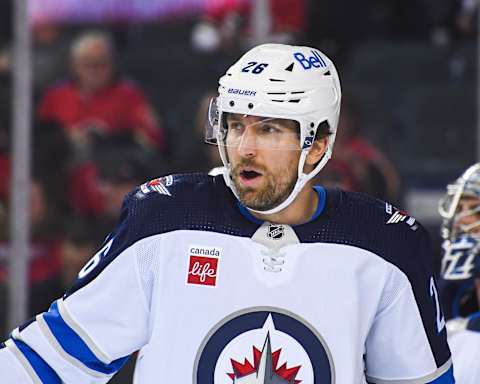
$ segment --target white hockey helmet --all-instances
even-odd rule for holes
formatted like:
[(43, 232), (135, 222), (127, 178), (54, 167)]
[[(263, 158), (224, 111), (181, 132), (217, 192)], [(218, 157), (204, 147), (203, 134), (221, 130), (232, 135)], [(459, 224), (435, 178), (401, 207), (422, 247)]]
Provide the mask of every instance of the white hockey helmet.
[[(266, 215), (281, 211), (291, 203), (308, 181), (314, 177), (324, 166), (331, 156), (340, 112), (341, 90), (338, 74), (332, 61), (324, 54), (315, 48), (277, 44), (264, 44), (253, 48), (242, 56), (219, 80), (218, 97), (213, 99), (210, 105), (206, 142), (215, 141), (218, 145), (221, 158), (225, 166), (223, 175), (226, 183), (238, 198), (238, 194), (231, 178), (231, 167), (225, 147), (226, 132), (222, 120), (226, 113), (231, 113), (281, 119), (290, 119), (298, 122), (300, 127), (298, 150), (302, 150), (298, 166), (297, 181), (291, 193), (281, 204), (267, 211), (255, 211)], [(313, 170), (309, 174), (304, 173), (305, 159), (315, 139), (318, 127), (324, 122), (328, 123), (330, 133), (325, 154)]]

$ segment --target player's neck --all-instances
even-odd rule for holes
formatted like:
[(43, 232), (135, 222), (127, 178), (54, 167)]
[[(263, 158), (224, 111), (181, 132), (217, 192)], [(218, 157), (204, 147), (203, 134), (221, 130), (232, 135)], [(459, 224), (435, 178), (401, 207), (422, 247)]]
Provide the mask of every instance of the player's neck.
[(311, 184), (309, 182), (301, 191), (293, 202), (280, 212), (272, 214), (263, 214), (251, 211), (250, 212), (253, 216), (260, 220), (274, 223), (292, 225), (299, 225), (308, 222), (315, 215), (319, 201), (318, 193), (313, 189)]

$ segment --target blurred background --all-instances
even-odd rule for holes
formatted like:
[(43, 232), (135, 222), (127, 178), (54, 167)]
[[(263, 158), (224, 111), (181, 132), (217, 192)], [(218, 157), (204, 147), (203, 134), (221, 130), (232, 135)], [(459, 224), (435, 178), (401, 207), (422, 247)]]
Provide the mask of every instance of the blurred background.
[[(32, 145), (23, 168), (28, 167), (26, 190), (29, 230), (28, 260), (25, 265), (26, 316), (42, 311), (63, 292), (115, 224), (124, 194), (136, 185), (154, 177), (176, 172), (206, 171), (221, 164), (215, 148), (202, 143), (207, 103), (216, 92), (218, 77), (244, 52), (257, 43), (274, 42), (315, 46), (331, 57), (340, 73), (344, 95), (340, 123), (332, 160), (318, 178), (319, 183), (369, 193), (405, 209), (428, 227), (438, 254), (440, 241), (437, 203), (447, 184), (478, 158), (477, 137), (477, 0), (163, 0), (20, 0), (24, 5), (25, 24), (18, 27), (19, 17), (14, 17), (14, 1), (0, 0), (0, 335), (8, 334), (7, 317), (16, 303), (9, 299), (9, 260), (16, 256), (12, 249), (12, 200), (16, 190), (13, 183), (15, 108), (21, 109), (25, 98), (13, 93), (15, 76), (24, 80), (31, 106), (25, 109)], [(17, 31), (26, 31), (30, 60), (14, 59), (19, 43)], [(128, 382), (133, 361), (117, 376), (117, 382)]]

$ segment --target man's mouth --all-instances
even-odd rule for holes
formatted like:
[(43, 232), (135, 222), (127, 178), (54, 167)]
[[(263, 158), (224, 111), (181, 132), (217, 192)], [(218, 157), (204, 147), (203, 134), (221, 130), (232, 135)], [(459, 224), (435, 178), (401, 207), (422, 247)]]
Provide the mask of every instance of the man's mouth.
[(255, 170), (251, 169), (244, 169), (239, 173), (239, 177), (242, 184), (246, 186), (253, 187), (260, 179), (262, 175), (261, 173)]
[(261, 175), (261, 174), (256, 171), (252, 170), (245, 170), (240, 173), (240, 174), (242, 178), (249, 179), (247, 180), (253, 179)]

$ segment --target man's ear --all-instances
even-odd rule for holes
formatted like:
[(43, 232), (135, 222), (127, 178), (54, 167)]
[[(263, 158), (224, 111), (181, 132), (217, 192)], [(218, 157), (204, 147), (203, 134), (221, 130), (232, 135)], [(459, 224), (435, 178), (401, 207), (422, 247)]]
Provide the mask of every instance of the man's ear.
[(328, 143), (328, 137), (323, 137), (325, 138), (315, 140), (312, 145), (312, 146), (309, 151), (306, 158), (305, 165), (311, 166), (315, 166), (321, 159), (325, 152), (326, 152)]

